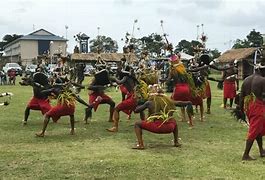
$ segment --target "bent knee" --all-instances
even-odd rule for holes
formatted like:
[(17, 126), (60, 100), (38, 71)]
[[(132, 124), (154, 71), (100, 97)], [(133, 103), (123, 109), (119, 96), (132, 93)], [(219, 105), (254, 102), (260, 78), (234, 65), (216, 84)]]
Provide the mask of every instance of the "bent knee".
[(112, 101), (109, 103), (110, 107), (114, 108), (115, 107), (115, 103), (116, 102)]
[(136, 123), (135, 121), (134, 127), (137, 128), (141, 128), (141, 121), (137, 121)]

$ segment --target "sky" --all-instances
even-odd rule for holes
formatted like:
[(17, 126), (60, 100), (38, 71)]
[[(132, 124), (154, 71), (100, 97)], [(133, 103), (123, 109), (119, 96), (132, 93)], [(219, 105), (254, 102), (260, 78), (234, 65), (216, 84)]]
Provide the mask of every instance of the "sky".
[[(67, 37), (68, 41), (68, 52), (72, 53), (75, 45), (77, 44), (73, 36), (81, 32), (86, 34), (94, 40), (98, 34), (108, 36), (117, 41), (121, 50), (124, 44), (122, 40), (127, 32), (131, 33), (136, 38), (151, 35), (151, 33), (168, 34), (168, 39), (175, 47), (179, 41), (184, 39), (189, 41), (194, 40), (203, 32), (209, 37), (205, 47), (212, 49), (217, 48), (221, 53), (231, 48), (236, 39), (243, 39), (254, 29), (262, 34), (265, 33), (265, 12), (265, 0), (5, 0), (1, 0), (0, 23), (0, 36), (1, 40), (6, 34), (20, 34), (25, 35), (42, 28), (52, 33), (60, 36)], [(161, 27), (160, 20), (163, 20), (163, 25), (164, 33)], [(137, 19), (137, 23), (133, 22)], [(133, 31), (133, 25), (135, 30)]]

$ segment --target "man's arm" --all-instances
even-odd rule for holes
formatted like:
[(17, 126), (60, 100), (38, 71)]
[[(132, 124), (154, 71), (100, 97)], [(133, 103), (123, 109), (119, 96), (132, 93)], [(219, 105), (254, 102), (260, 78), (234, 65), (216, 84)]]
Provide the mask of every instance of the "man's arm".
[(227, 67), (217, 67), (216, 65), (212, 64), (208, 65), (210, 66), (210, 68), (220, 71), (226, 71), (226, 70), (236, 67), (234, 65)]
[(244, 111), (244, 98), (246, 95), (245, 87), (246, 89), (244, 82), (243, 83), (241, 87), (241, 92), (239, 98), (239, 108), (243, 113)]
[(134, 112), (137, 113), (139, 113), (145, 110), (145, 109), (150, 107), (151, 106), (151, 102), (149, 101), (147, 101), (142, 105), (137, 106)]
[(88, 104), (78, 96), (74, 94), (75, 99), (80, 103), (84, 105), (89, 107), (89, 104)]
[(119, 81), (116, 77), (115, 80), (118, 85), (124, 84), (126, 81), (128, 77), (126, 76), (125, 76), (120, 80)]
[(203, 70), (208, 69), (209, 66), (207, 65), (203, 65), (205, 66), (198, 67), (191, 69), (187, 69), (188, 72), (197, 72)]

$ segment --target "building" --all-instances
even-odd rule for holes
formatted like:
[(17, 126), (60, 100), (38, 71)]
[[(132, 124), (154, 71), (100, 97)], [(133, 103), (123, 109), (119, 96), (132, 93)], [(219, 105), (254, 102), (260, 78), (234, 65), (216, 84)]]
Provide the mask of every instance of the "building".
[(77, 63), (82, 63), (80, 62), (87, 63), (95, 63), (100, 59), (107, 62), (120, 62), (122, 58), (125, 58), (127, 61), (132, 62), (136, 62), (138, 61), (136, 55), (134, 54), (115, 53), (100, 53), (102, 54), (94, 53), (75, 53), (71, 55), (71, 60)]
[(31, 64), (33, 59), (37, 59), (38, 56), (45, 54), (49, 54), (51, 55), (61, 53), (62, 55), (66, 55), (67, 40), (62, 37), (53, 34), (43, 29), (40, 29), (36, 31), (17, 39), (4, 46), (4, 52), (5, 56), (8, 60), (8, 62), (17, 62), (23, 64), (21, 65)]
[(260, 52), (259, 48), (241, 48), (239, 49), (232, 49), (225, 52), (219, 57), (217, 59), (220, 64), (228, 64), (232, 62), (233, 63), (236, 59), (238, 62), (238, 77), (241, 79), (243, 79), (248, 76), (254, 73), (254, 68), (252, 65), (260, 61), (261, 50)]

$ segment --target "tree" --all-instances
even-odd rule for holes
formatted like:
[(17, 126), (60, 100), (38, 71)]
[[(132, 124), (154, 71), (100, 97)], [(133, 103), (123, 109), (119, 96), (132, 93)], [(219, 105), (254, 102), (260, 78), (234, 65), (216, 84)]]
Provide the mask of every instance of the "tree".
[(246, 39), (241, 40), (239, 39), (238, 38), (232, 48), (236, 49), (241, 48), (257, 47), (261, 47), (262, 46), (262, 42), (263, 40), (262, 36), (260, 32), (255, 31), (255, 29), (253, 29), (246, 37)]
[(256, 32), (254, 28), (249, 34), (248, 36), (247, 34), (247, 39), (249, 43), (250, 47), (260, 47), (262, 46), (262, 42), (263, 40), (262, 36), (260, 32)]
[(108, 53), (116, 53), (118, 50), (118, 45), (116, 41), (109, 37), (104, 36), (100, 36), (100, 35), (96, 37), (96, 38), (89, 41), (90, 47), (90, 51), (95, 53), (99, 52)]
[(209, 53), (213, 59), (214, 59), (218, 58), (221, 54), (221, 52), (217, 49), (212, 49), (214, 50), (210, 50)]
[(146, 51), (145, 50), (149, 51), (151, 57), (157, 57), (161, 56), (162, 50), (162, 49), (164, 46), (164, 44), (162, 36), (158, 34), (154, 33), (150, 34), (152, 35), (141, 37), (143, 38), (140, 38), (141, 41), (143, 46), (142, 51)]
[(232, 48), (235, 49), (243, 48), (247, 48), (251, 46), (250, 45), (249, 42), (245, 39), (243, 40), (237, 39), (235, 43)]
[(193, 40), (190, 42), (186, 40), (181, 40), (175, 48), (175, 53), (178, 52), (183, 52), (190, 55), (195, 55), (196, 51), (196, 48), (200, 48), (203, 47), (201, 43), (198, 41)]
[(13, 41), (17, 39), (22, 37), (24, 35), (20, 35), (14, 34), (12, 35), (8, 34), (4, 36), (2, 40), (1, 42), (0, 40), (0, 50), (2, 51), (4, 46)]
[(185, 40), (181, 40), (175, 48), (175, 53), (179, 52), (183, 52), (189, 54), (190, 54), (190, 52), (192, 48), (191, 43), (189, 41)]

